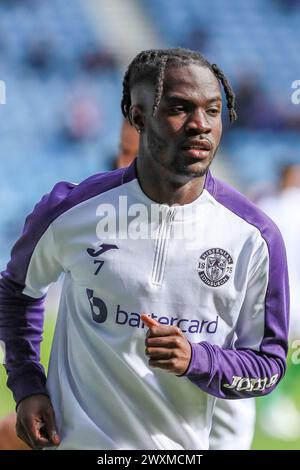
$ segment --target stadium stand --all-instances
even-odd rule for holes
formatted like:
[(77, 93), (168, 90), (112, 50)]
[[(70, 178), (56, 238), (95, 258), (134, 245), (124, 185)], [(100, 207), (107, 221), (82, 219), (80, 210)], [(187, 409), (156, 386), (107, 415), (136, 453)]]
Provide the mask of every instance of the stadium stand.
[(230, 78), (235, 90), (239, 90), (242, 81), (247, 77), (254, 79), (254, 95), (250, 98), (257, 101), (256, 106), (248, 109), (240, 99), (243, 114), (248, 112), (249, 118), (242, 130), (238, 121), (236, 128), (228, 133), (222, 147), (245, 189), (248, 185), (262, 181), (274, 182), (278, 164), (284, 156), (287, 160), (300, 161), (300, 140), (299, 136), (300, 122), (300, 105), (293, 104), (291, 100), (293, 81), (299, 79), (300, 1), (287, 2), (270, 0), (254, 0), (248, 1), (230, 0), (225, 2), (221, 0), (185, 0), (142, 0), (145, 10), (157, 28), (159, 34), (169, 46), (199, 47), (209, 60), (218, 63)]
[[(19, 233), (25, 213), (31, 211), (33, 204), (59, 180), (79, 181), (96, 171), (109, 168), (111, 155), (115, 150), (121, 120), (119, 109), (121, 90), (121, 73), (115, 68), (114, 60), (99, 42), (99, 30), (96, 37), (80, 0), (64, 1), (21, 0), (12, 2), (0, 1), (0, 40), (1, 58), (0, 79), (6, 83), (7, 93), (7, 104), (0, 107), (1, 132), (0, 147), (1, 168), (0, 179), (1, 214), (0, 233), (0, 260), (2, 268), (8, 257), (8, 248)], [(94, 123), (92, 136), (86, 131), (86, 127)]]

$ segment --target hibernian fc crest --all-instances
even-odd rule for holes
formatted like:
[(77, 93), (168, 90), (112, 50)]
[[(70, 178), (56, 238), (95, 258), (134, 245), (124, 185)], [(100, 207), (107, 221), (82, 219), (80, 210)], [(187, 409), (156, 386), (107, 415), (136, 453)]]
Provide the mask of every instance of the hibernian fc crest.
[(231, 256), (228, 252), (223, 249), (219, 248), (212, 248), (205, 251), (200, 257), (198, 268), (198, 273), (201, 280), (206, 284), (212, 287), (217, 287), (221, 286), (226, 283), (229, 279), (233, 269), (233, 260)]

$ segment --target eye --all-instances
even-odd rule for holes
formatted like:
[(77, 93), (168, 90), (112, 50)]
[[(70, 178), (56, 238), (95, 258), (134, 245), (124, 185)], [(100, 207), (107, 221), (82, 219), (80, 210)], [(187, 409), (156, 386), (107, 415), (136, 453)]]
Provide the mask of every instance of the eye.
[(168, 109), (170, 114), (177, 114), (184, 113), (186, 111), (184, 106), (182, 105), (172, 105), (171, 107), (170, 105)]
[(218, 108), (210, 108), (206, 111), (210, 114), (213, 115), (218, 115), (220, 113), (220, 109)]

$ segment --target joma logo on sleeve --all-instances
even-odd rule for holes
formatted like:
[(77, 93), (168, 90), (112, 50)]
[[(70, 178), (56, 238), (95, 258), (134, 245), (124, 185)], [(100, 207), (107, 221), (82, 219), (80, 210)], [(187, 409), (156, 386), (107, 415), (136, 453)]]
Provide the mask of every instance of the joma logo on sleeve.
[(231, 389), (235, 389), (238, 391), (247, 391), (245, 392), (260, 391), (270, 388), (276, 384), (278, 380), (278, 374), (274, 374), (271, 378), (266, 377), (264, 378), (254, 378), (234, 376), (232, 378), (232, 384), (224, 384), (223, 387)]

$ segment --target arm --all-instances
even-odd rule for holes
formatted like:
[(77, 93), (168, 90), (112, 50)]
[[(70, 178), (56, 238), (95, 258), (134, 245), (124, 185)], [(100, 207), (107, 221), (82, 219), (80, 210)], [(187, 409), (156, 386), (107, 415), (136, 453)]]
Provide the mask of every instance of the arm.
[(278, 231), (274, 231), (273, 235), (272, 244), (268, 245), (263, 241), (253, 257), (251, 270), (244, 300), (235, 329), (236, 339), (233, 349), (224, 349), (205, 341), (198, 343), (189, 343), (181, 331), (176, 327), (162, 326), (151, 326), (146, 341), (146, 353), (149, 357), (149, 366), (158, 367), (178, 375), (184, 375), (197, 386), (206, 392), (220, 398), (237, 399), (261, 396), (271, 392), (284, 374), (287, 348), (289, 298), (288, 279), (285, 251), (281, 237)]
[(233, 349), (224, 349), (206, 342), (192, 344), (192, 357), (186, 375), (192, 382), (203, 390), (218, 397), (232, 399), (255, 397), (265, 395), (272, 391), (284, 375), (288, 341), (288, 325), (289, 297), (288, 276), (285, 250), (280, 233), (275, 228), (270, 243), (262, 242), (253, 259), (252, 268), (248, 281), (245, 297), (235, 329), (236, 339)]
[(40, 343), (42, 339), (44, 308), (44, 301), (48, 285), (57, 279), (63, 270), (58, 253), (51, 224), (58, 212), (63, 193), (62, 184), (58, 184), (50, 194), (45, 196), (26, 220), (23, 233), (21, 237), (13, 248), (11, 260), (3, 273), (0, 282), (0, 339), (5, 345), (5, 365), (8, 375), (7, 384), (12, 391), (18, 408), (21, 401), (32, 395), (43, 396), (48, 395), (45, 386), (46, 379), (43, 367), (40, 363)]

